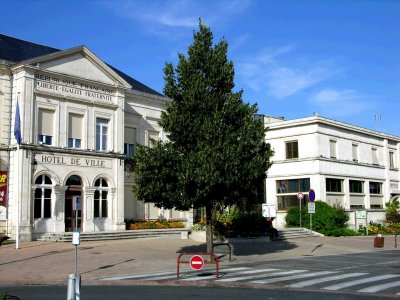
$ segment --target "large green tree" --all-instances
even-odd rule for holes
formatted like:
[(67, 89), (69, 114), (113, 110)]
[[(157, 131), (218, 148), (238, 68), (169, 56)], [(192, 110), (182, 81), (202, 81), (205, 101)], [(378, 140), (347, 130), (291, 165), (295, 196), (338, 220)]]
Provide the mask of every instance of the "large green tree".
[(266, 175), (272, 154), (269, 144), (265, 143), (265, 129), (262, 121), (254, 117), (258, 107), (242, 103), (242, 91), (234, 92), (234, 65), (227, 58), (228, 43), (224, 40), (213, 46), (213, 35), (210, 29), (200, 22), (199, 31), (194, 32), (194, 43), (189, 47), (187, 56), (179, 53), (179, 61), (176, 69), (171, 63), (167, 63), (165, 69), (165, 83), (164, 94), (172, 100), (162, 114), (160, 124), (168, 134), (168, 142), (156, 142), (152, 148), (139, 146), (136, 157), (134, 193), (140, 201), (153, 203), (158, 207), (186, 210), (205, 207), (207, 224), (207, 252), (212, 250), (212, 214), (216, 207), (224, 207), (235, 204), (254, 203), (258, 190)]

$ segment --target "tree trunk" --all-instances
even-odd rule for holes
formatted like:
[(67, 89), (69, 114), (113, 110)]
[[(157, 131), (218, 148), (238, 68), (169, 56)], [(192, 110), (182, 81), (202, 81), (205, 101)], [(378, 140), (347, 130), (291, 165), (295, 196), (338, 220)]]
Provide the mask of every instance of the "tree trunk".
[(208, 253), (212, 253), (213, 245), (213, 241), (212, 222), (212, 206), (206, 206), (206, 235), (207, 251)]

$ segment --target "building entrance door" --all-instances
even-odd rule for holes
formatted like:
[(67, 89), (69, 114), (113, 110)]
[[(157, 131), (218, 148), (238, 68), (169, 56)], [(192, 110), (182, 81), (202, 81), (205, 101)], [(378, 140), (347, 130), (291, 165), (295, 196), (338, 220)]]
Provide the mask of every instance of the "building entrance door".
[(65, 198), (65, 231), (68, 232), (77, 230), (81, 232), (82, 226), (83, 205), (82, 196), (82, 187), (80, 177), (74, 175), (69, 178), (66, 183), (67, 187)]

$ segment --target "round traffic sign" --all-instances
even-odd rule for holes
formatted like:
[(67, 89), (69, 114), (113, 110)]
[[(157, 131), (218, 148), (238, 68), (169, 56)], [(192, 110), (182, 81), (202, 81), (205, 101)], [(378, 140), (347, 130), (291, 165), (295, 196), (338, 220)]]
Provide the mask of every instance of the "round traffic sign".
[(300, 200), (302, 200), (304, 196), (303, 193), (299, 192), (297, 195), (297, 198)]
[(310, 202), (314, 202), (315, 200), (315, 191), (312, 189), (309, 190), (309, 194), (308, 197), (309, 195), (309, 200)]
[(204, 260), (201, 256), (197, 255), (195, 255), (190, 258), (190, 264), (191, 268), (195, 270), (199, 270), (203, 268), (204, 264)]

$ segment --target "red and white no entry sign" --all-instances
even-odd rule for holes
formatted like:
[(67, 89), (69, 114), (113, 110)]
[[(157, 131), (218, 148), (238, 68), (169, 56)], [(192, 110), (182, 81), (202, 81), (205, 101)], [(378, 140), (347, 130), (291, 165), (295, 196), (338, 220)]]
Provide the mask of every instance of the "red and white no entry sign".
[(191, 268), (195, 270), (199, 270), (203, 268), (204, 264), (204, 260), (201, 256), (197, 255), (195, 255), (190, 258), (190, 264)]

